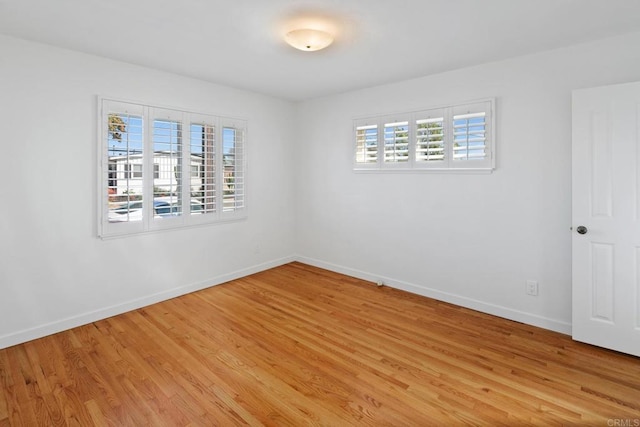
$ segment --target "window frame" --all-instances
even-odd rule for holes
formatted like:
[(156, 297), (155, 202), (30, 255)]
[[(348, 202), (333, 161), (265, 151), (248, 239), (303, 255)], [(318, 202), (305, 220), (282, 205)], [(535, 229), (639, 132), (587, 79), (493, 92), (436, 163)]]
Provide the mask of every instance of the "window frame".
[[(98, 236), (102, 238), (118, 237), (166, 230), (192, 227), (246, 219), (248, 214), (246, 185), (247, 167), (247, 120), (195, 112), (176, 108), (153, 106), (143, 103), (98, 96), (97, 121), (98, 137), (97, 210)], [(109, 119), (110, 114), (129, 114), (142, 118), (142, 155), (140, 166), (130, 166), (129, 178), (117, 175), (116, 167), (110, 157)], [(192, 211), (193, 199), (200, 196), (193, 196), (193, 179), (205, 179), (191, 176), (193, 142), (191, 138), (191, 126), (208, 126), (211, 130), (211, 143), (215, 164), (209, 164), (212, 170), (208, 178), (213, 183), (216, 202), (214, 210), (196, 209)], [(169, 187), (169, 197), (177, 199), (176, 205), (170, 210), (181, 209), (181, 215), (156, 216), (154, 208), (157, 199), (161, 194), (157, 193), (155, 185), (166, 173), (159, 164), (158, 152), (155, 148), (165, 143), (154, 140), (154, 127), (162, 121), (178, 123), (178, 135), (168, 152), (169, 162), (179, 174), (169, 178), (176, 183)], [(224, 210), (216, 204), (223, 199), (222, 184), (224, 177), (222, 133), (223, 126), (233, 126), (239, 136), (236, 144), (242, 151), (242, 156), (233, 164), (232, 172), (242, 176), (242, 193), (234, 193), (234, 200), (240, 200), (232, 208)], [(142, 220), (109, 222), (110, 200), (113, 192), (119, 193), (119, 189), (115, 188), (118, 179), (124, 179), (142, 181)], [(198, 165), (204, 175), (206, 171), (203, 165)], [(142, 177), (136, 176), (140, 167)], [(202, 204), (207, 203), (202, 194)]]
[[(413, 111), (356, 118), (353, 121), (352, 137), (353, 167), (354, 172), (422, 172), (445, 173), (492, 173), (496, 166), (495, 105), (495, 98), (487, 98), (464, 103), (423, 109)], [(454, 117), (473, 113), (484, 113), (483, 130), (478, 132), (483, 132), (485, 156), (481, 159), (470, 159), (464, 160), (454, 159)], [(442, 160), (420, 160), (418, 154), (420, 132), (419, 121), (442, 118), (442, 139), (444, 148)], [(385, 143), (385, 124), (409, 122), (408, 136), (409, 138), (408, 157), (407, 161), (386, 162)], [(374, 156), (363, 144), (364, 139), (359, 137), (359, 130), (375, 128), (377, 133), (377, 149)], [(377, 161), (362, 162), (366, 155)], [(467, 153), (471, 152), (475, 147), (467, 145)], [(472, 126), (466, 128), (468, 134)]]

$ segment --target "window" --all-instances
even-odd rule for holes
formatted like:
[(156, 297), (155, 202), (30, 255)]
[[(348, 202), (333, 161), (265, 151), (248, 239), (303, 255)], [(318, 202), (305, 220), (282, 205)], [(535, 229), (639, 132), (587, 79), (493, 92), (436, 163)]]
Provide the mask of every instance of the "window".
[(409, 122), (405, 121), (404, 122), (388, 123), (384, 123), (384, 156), (383, 158), (385, 163), (407, 162), (409, 159)]
[(493, 134), (494, 100), (490, 99), (473, 103), (415, 112), (359, 119), (354, 121), (355, 141), (355, 170), (381, 170), (490, 171), (495, 167), (495, 147)]
[(104, 237), (195, 225), (245, 217), (245, 167), (246, 121), (147, 106), (100, 98), (101, 121), (100, 126), (100, 194), (99, 213), (100, 235)]
[(427, 166), (436, 165), (436, 167), (444, 167), (445, 155), (445, 123), (444, 110), (432, 110), (415, 114), (416, 135), (415, 148), (416, 155), (415, 160), (416, 164)]
[(356, 162), (362, 164), (376, 164), (378, 156), (378, 129), (376, 124), (364, 124), (363, 125), (356, 127)]
[(486, 121), (485, 123), (486, 114), (482, 112), (480, 113), (474, 113), (458, 115), (454, 115), (453, 120), (453, 160), (463, 160), (484, 159), (486, 156)]
[(243, 152), (242, 135), (241, 130), (230, 126), (225, 126), (222, 131), (223, 139), (223, 166), (224, 170), (223, 189), (223, 211), (233, 211), (244, 207), (244, 178), (243, 169), (237, 166), (243, 162)]
[(200, 208), (195, 209), (191, 208), (191, 214), (208, 214), (216, 212), (216, 200), (219, 199), (216, 188), (216, 181), (221, 179), (217, 175), (217, 164), (216, 159), (218, 156), (215, 149), (215, 127), (211, 123), (207, 124), (206, 120), (202, 120), (196, 123), (191, 123), (190, 128), (190, 180), (191, 190), (197, 197), (200, 203), (195, 204)]

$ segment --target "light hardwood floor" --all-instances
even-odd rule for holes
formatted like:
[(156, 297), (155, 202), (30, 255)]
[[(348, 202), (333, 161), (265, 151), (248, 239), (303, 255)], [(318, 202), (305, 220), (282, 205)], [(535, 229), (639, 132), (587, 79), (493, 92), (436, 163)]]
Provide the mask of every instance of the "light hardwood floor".
[(477, 425), (640, 425), (640, 359), (578, 343), (566, 336), (366, 282), (294, 262), (278, 268), (0, 351), (0, 426), (79, 426), (288, 425), (372, 425), (417, 426), (470, 424)]

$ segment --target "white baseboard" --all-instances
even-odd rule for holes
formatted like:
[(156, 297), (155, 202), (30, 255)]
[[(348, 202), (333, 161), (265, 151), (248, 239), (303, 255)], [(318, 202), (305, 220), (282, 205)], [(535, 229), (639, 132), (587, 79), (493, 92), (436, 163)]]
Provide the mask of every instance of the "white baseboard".
[(163, 301), (223, 283), (286, 264), (296, 260), (294, 256), (290, 256), (257, 265), (222, 275), (197, 283), (178, 287), (123, 303), (70, 317), (6, 335), (0, 337), (0, 349), (6, 348), (15, 345), (77, 327)]
[(467, 308), (515, 321), (565, 334), (571, 335), (571, 324), (560, 320), (552, 319), (502, 306), (497, 305), (454, 294), (401, 281), (367, 272), (354, 269), (315, 259), (296, 255), (295, 259), (299, 262), (372, 282), (381, 280), (388, 286), (441, 301), (450, 303)]
[(571, 334), (571, 324), (569, 323), (536, 315), (425, 287), (315, 259), (302, 256), (290, 256), (257, 265), (215, 277), (205, 281), (175, 288), (123, 303), (70, 317), (6, 335), (0, 337), (0, 349), (5, 348), (100, 320), (203, 289), (296, 261), (321, 268), (372, 282), (383, 280), (385, 285), (442, 301), (512, 320), (566, 334)]

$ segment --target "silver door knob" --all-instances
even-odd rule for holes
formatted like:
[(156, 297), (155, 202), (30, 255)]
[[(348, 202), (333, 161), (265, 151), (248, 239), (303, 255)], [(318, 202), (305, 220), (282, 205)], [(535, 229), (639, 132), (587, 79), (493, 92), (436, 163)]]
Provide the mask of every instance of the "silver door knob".
[(587, 227), (583, 226), (578, 226), (576, 229), (577, 233), (582, 234), (582, 235), (586, 234), (588, 230)]

